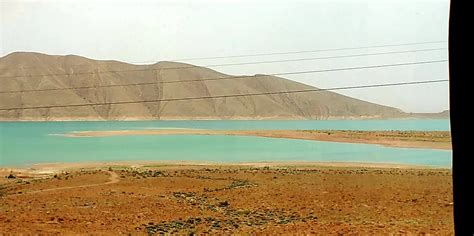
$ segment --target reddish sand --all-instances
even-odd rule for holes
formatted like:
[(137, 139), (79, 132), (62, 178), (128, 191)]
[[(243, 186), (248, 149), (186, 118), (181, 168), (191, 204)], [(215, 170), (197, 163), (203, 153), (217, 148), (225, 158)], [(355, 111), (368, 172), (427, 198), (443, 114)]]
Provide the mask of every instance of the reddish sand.
[(293, 233), (316, 234), (412, 234), (427, 233), (444, 235), (453, 233), (451, 170), (441, 169), (379, 168), (359, 167), (336, 167), (313, 165), (286, 167), (282, 166), (260, 167), (237, 165), (229, 166), (177, 165), (157, 165), (157, 167), (135, 168), (118, 167), (97, 169), (70, 170), (66, 173), (39, 178), (4, 178), (0, 190), (0, 233), (50, 234), (85, 233), (111, 234), (126, 233), (139, 234), (167, 232), (198, 233), (246, 233), (269, 234)]

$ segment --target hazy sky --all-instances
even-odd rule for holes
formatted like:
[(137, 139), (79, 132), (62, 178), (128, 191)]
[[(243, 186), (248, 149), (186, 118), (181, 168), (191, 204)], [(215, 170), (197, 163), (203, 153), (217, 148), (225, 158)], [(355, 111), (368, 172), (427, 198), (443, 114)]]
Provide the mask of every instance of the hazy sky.
[[(147, 1), (131, 0), (127, 1), (47, 0), (34, 1), (0, 0), (0, 57), (16, 51), (30, 51), (61, 55), (74, 54), (97, 59), (110, 59), (132, 62), (170, 60), (178, 58), (187, 58), (339, 48), (434, 41), (448, 41), (449, 1), (445, 0), (243, 0), (167, 0)], [(323, 88), (357, 85), (427, 80), (448, 78), (448, 62), (434, 64), (285, 76), (286, 78)], [(348, 58), (212, 68), (225, 73), (238, 74), (273, 73), (337, 68), (448, 59), (447, 49), (436, 51)], [(396, 107), (408, 112), (438, 112), (449, 108), (448, 83), (440, 83), (383, 88), (362, 89), (337, 92), (364, 100)], [(286, 55), (192, 61), (188, 63), (200, 65), (316, 57), (381, 52), (401, 51), (415, 49), (447, 48), (447, 42), (433, 44)]]

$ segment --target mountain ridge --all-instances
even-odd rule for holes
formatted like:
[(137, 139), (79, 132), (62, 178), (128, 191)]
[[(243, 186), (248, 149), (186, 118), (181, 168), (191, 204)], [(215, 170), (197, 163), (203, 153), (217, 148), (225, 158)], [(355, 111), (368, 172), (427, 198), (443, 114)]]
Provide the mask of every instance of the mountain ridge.
[[(202, 79), (228, 77), (229, 75), (207, 68), (183, 63), (165, 61), (146, 65), (136, 65), (113, 60), (96, 60), (74, 55), (49, 55), (40, 53), (16, 52), (0, 58), (0, 81), (2, 85), (1, 91), (19, 91), (55, 88), (60, 89), (74, 87), (114, 85), (137, 83), (157, 83), (139, 86), (115, 87), (101, 87), (93, 89), (63, 90), (11, 93), (0, 93), (0, 108), (93, 103), (105, 103), (127, 101), (158, 100), (178, 98), (199, 97), (311, 89), (316, 87), (274, 76), (263, 75), (253, 76), (238, 76), (240, 79), (208, 80)], [(251, 96), (179, 101), (160, 101), (151, 103), (111, 105), (99, 106), (54, 108), (31, 110), (0, 111), (0, 120), (125, 120), (194, 119), (372, 119), (409, 118), (414, 116), (399, 109), (365, 101), (328, 91)]]

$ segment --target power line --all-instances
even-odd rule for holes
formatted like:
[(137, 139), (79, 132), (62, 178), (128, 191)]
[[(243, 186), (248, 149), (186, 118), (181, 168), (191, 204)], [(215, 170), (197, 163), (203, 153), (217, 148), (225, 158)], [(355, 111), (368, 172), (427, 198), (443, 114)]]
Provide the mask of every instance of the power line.
[(230, 66), (243, 65), (260, 64), (277, 63), (286, 62), (305, 61), (326, 59), (345, 58), (367, 56), (381, 55), (396, 54), (431, 51), (442, 50), (447, 48), (433, 48), (431, 49), (412, 50), (404, 51), (398, 51), (386, 52), (374, 53), (358, 54), (346, 55), (334, 56), (318, 57), (308, 58), (292, 59), (280, 60), (264, 61), (248, 62), (238, 63), (216, 64), (197, 66), (192, 65), (186, 66), (175, 67), (165, 68), (157, 68), (135, 69), (123, 70), (101, 71), (94, 71), (74, 73), (59, 73), (53, 74), (31, 75), (21, 75), (5, 76), (1, 76), (0, 78), (20, 78), (33, 77), (56, 76), (67, 76), (92, 75), (95, 73), (99, 74), (110, 73), (133, 72), (151, 71), (158, 70), (174, 70), (195, 68), (208, 67), (215, 67)]
[(221, 77), (207, 78), (188, 80), (177, 80), (154, 82), (131, 83), (129, 84), (103, 85), (78, 87), (62, 88), (39, 89), (31, 90), (2, 91), (0, 91), (0, 94), (16, 93), (39, 92), (47, 91), (70, 90), (95, 89), (99, 88), (114, 87), (139, 86), (144, 85), (164, 84), (193, 82), (212, 81), (220, 80), (237, 79), (256, 78), (270, 76), (279, 76), (286, 75), (305, 74), (318, 73), (340, 71), (367, 69), (390, 67), (402, 66), (415, 65), (437, 63), (446, 62), (449, 60), (436, 60), (434, 61), (428, 61), (414, 62), (393, 64), (375, 65), (369, 66), (355, 67), (337, 68), (333, 69), (313, 70), (290, 72), (276, 73), (264, 75), (244, 76), (235, 76)]
[[(427, 41), (423, 42), (406, 43), (398, 44), (390, 44), (370, 46), (352, 47), (339, 48), (323, 49), (310, 50), (300, 51), (295, 51), (277, 52), (269, 53), (247, 54), (240, 55), (218, 56), (209, 57), (193, 58), (185, 58), (179, 59), (161, 60), (162, 61), (188, 61), (199, 60), (216, 59), (235, 58), (250, 57), (263, 56), (282, 55), (299, 54), (317, 52), (340, 51), (348, 50), (365, 49), (377, 48), (388, 47), (405, 46), (414, 45), (433, 44), (440, 43), (445, 43), (448, 41)], [(153, 61), (127, 62), (129, 64), (140, 64), (157, 63), (157, 59)], [(42, 67), (25, 67), (17, 69), (27, 69), (40, 68)], [(84, 65), (71, 65), (74, 66), (86, 66)]]
[(112, 105), (127, 104), (150, 103), (160, 102), (175, 101), (199, 100), (208, 99), (228, 98), (233, 97), (256, 96), (268, 95), (301, 93), (314, 92), (345, 90), (367, 88), (399, 86), (405, 85), (424, 84), (446, 82), (450, 80), (446, 79), (443, 79), (441, 80), (413, 81), (409, 82), (390, 83), (382, 84), (363, 85), (355, 86), (336, 87), (324, 89), (313, 89), (299, 90), (281, 91), (271, 92), (253, 93), (241, 94), (223, 95), (211, 96), (193, 97), (181, 98), (159, 99), (150, 100), (130, 101), (113, 102), (93, 103), (63, 105), (40, 106), (28, 107), (1, 108), (0, 107), (0, 111), (22, 110), (43, 109), (58, 108), (73, 107), (96, 106)]
[(405, 46), (412, 45), (429, 44), (440, 43), (444, 43), (448, 41), (428, 41), (426, 42), (420, 42), (410, 43), (396, 44), (378, 45), (374, 46), (352, 47), (341, 48), (325, 49), (310, 50), (298, 51), (283, 52), (267, 53), (251, 54), (235, 55), (223, 56), (205, 57), (174, 59), (174, 61), (188, 61), (196, 60), (219, 59), (228, 58), (251, 57), (259, 56), (280, 55), (294, 54), (309, 53), (315, 52), (336, 51), (362, 49), (377, 48), (384, 47)]
[[(252, 62), (233, 63), (221, 64), (215, 64), (200, 66), (203, 67), (213, 67), (230, 66), (241, 65), (260, 64), (277, 63), (284, 62), (305, 61), (325, 59), (346, 58), (354, 57), (369, 56), (379, 55), (396, 54), (408, 53), (419, 52), (434, 51), (448, 49), (446, 48), (434, 48), (430, 49), (412, 50), (405, 51), (401, 51), (383, 52), (377, 53), (355, 54), (348, 55), (332, 56), (318, 57), (308, 58), (292, 59), (280, 60), (262, 61)], [(195, 66), (189, 66), (187, 67), (163, 68), (166, 69), (178, 69), (191, 68), (195, 68)]]

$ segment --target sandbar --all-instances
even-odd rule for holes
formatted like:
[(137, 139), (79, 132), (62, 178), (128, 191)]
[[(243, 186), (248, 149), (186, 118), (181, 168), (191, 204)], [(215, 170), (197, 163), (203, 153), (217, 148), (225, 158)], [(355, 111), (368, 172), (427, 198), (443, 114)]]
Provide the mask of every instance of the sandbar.
[(78, 131), (60, 135), (68, 137), (73, 137), (77, 138), (84, 137), (100, 137), (121, 136), (144, 135), (223, 135), (246, 136), (253, 136), (271, 138), (302, 139), (307, 140), (335, 142), (352, 143), (375, 144), (392, 147), (433, 149), (448, 150), (452, 150), (451, 135), (449, 131), (362, 131), (340, 130), (215, 130), (193, 129), (147, 129), (145, 130), (114, 130), (92, 131)]

